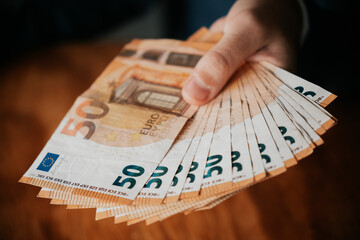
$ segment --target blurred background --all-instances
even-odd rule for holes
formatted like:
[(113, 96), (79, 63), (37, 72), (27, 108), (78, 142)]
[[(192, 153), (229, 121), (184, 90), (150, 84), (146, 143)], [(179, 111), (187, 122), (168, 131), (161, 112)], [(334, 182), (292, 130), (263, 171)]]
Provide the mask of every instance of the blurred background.
[(164, 0), (132, 0), (74, 1), (69, 0), (61, 1), (52, 1), (38, 0), (34, 1), (16, 0), (2, 4), (1, 15), (1, 27), (7, 32), (2, 50), (6, 57), (21, 55), (25, 52), (65, 42), (97, 40), (120, 41), (129, 40), (133, 38), (170, 38), (185, 39), (201, 26), (208, 26), (217, 19), (225, 15), (233, 4), (234, 0), (225, 0), (221, 1), (211, 0), (206, 2), (185, 0), (175, 2)]
[(338, 95), (338, 99), (329, 107), (329, 111), (339, 118), (339, 125), (324, 136), (325, 143), (311, 157), (281, 176), (249, 188), (212, 210), (187, 215), (178, 215), (163, 222), (146, 227), (143, 223), (128, 227), (124, 224), (114, 226), (111, 219), (98, 222), (94, 221), (94, 212), (90, 210), (66, 211), (64, 206), (49, 206), (49, 200), (35, 198), (39, 189), (16, 182), (31, 164), (77, 96), (91, 84), (126, 42), (133, 38), (168, 38), (185, 39), (202, 26), (207, 26), (227, 13), (234, 0), (188, 0), (176, 1), (116, 0), (89, 1), (3, 0), (0, 4), (0, 28), (2, 33), (0, 40), (0, 229), (0, 239), (99, 239), (115, 237), (119, 239), (238, 239), (242, 237), (248, 239), (360, 239), (360, 221), (358, 179), (359, 117), (358, 83), (359, 29), (356, 1), (324, 0), (305, 0), (310, 24), (310, 28), (299, 54), (298, 75), (313, 82)]
[[(74, 1), (68, 0), (56, 1), (37, 0), (33, 1), (19, 0), (5, 0), (1, 2), (0, 19), (0, 24), (3, 34), (0, 48), (2, 57), (0, 61), (1, 65), (7, 64), (32, 52), (70, 42), (87, 42), (91, 41), (104, 42), (123, 42), (135, 38), (168, 38), (185, 39), (202, 26), (209, 26), (217, 19), (227, 14), (234, 0), (208, 0), (205, 5), (202, 0), (184, 0), (175, 2), (166, 0), (108, 0)], [(359, 30), (356, 1), (348, 0), (305, 0), (310, 24), (310, 28), (305, 41), (299, 55), (299, 74), (311, 77), (341, 91), (351, 91), (356, 88), (349, 87), (349, 80), (355, 77), (356, 61), (355, 57), (359, 51), (358, 40)]]

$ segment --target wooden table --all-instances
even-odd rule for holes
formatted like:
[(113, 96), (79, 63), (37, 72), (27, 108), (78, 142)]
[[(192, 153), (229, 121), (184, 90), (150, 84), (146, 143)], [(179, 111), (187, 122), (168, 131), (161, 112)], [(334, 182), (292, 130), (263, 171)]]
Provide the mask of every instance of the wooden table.
[(339, 124), (324, 136), (325, 144), (317, 149), (314, 154), (283, 174), (245, 190), (211, 210), (198, 212), (187, 215), (179, 214), (159, 223), (147, 226), (143, 223), (127, 226), (123, 224), (113, 224), (113, 219), (94, 221), (95, 210), (66, 210), (64, 206), (49, 206), (49, 200), (36, 198), (39, 188), (17, 182), (34, 160), (78, 95), (88, 87), (121, 48), (121, 44), (97, 43), (64, 45), (32, 54), (2, 69), (0, 76), (0, 239), (164, 239), (346, 239), (355, 239), (360, 233), (358, 177), (360, 173), (359, 148), (359, 118), (355, 118), (354, 109), (359, 107), (351, 96), (342, 96), (329, 106), (329, 111), (339, 118)]

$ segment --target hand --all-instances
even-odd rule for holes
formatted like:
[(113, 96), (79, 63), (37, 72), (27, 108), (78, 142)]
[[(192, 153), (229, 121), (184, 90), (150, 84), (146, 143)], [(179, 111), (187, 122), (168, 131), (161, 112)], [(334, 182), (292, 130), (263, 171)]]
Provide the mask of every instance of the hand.
[(300, 45), (301, 32), (302, 28), (302, 19), (300, 6), (296, 0), (238, 0), (234, 4), (226, 16), (217, 20), (209, 29), (213, 32), (222, 32), (224, 37), (206, 54), (201, 59), (197, 64), (193, 72), (189, 78), (185, 83), (182, 92), (183, 97), (189, 104), (200, 105), (205, 104), (215, 97), (243, 61), (260, 61), (264, 60), (287, 70), (294, 70), (296, 57), (296, 53)]

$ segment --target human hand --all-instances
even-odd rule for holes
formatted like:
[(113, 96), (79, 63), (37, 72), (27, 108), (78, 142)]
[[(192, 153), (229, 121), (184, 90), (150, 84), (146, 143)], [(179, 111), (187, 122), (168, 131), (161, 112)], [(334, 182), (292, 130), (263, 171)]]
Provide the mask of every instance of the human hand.
[(224, 37), (206, 54), (200, 59), (191, 75), (186, 81), (182, 90), (183, 97), (188, 103), (196, 105), (201, 105), (208, 102), (216, 96), (243, 61), (267, 61), (275, 65), (288, 70), (295, 70), (296, 54), (300, 44), (302, 25), (302, 19), (300, 6), (296, 0), (239, 0), (234, 3), (229, 12), (225, 17), (219, 19), (213, 23), (209, 30), (213, 32), (222, 32)]

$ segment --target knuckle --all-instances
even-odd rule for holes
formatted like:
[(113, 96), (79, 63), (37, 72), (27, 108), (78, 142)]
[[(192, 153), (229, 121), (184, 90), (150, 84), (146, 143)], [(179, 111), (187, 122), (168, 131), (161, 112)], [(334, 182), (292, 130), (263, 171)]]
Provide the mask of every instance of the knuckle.
[(196, 72), (202, 80), (203, 83), (207, 86), (212, 87), (217, 89), (225, 83), (228, 79), (232, 73), (236, 64), (236, 55), (233, 54), (228, 42), (223, 42), (219, 45), (215, 46), (212, 50), (207, 53), (205, 58), (203, 58), (200, 64), (196, 67)]
[(229, 54), (226, 51), (217, 49), (213, 49), (213, 51), (211, 51), (209, 55), (209, 59), (210, 59), (214, 68), (213, 70), (217, 72), (222, 75), (225, 74), (227, 75), (230, 71), (231, 67), (231, 58)]
[(211, 87), (217, 87), (223, 83), (229, 76), (229, 73), (231, 73), (231, 58), (227, 52), (220, 49), (215, 48), (208, 52), (205, 58), (204, 57), (198, 66), (197, 64), (195, 71), (201, 80), (204, 85)]
[[(268, 28), (260, 16), (253, 10), (245, 10), (241, 12), (241, 18), (239, 18), (239, 21), (242, 21), (241, 25), (244, 26), (249, 26), (241, 30), (246, 35), (247, 35), (252, 38), (260, 39), (264, 39), (267, 37), (268, 33), (267, 28), (268, 30)], [(238, 28), (239, 22), (235, 21), (233, 23), (232, 29), (236, 29)]]

